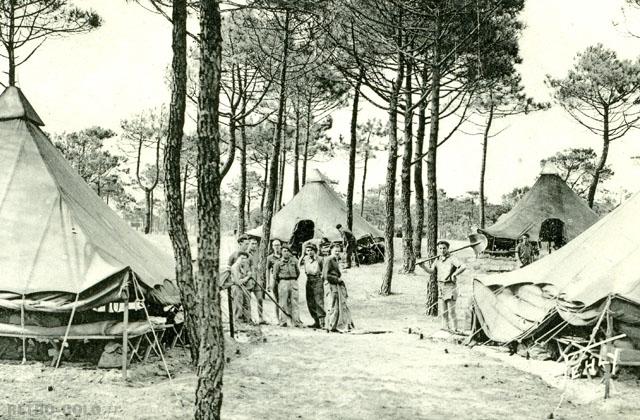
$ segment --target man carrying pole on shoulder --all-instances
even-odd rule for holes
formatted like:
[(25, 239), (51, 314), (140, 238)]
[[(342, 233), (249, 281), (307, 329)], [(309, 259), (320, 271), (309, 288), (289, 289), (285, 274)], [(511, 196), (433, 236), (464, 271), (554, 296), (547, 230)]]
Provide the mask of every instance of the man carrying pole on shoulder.
[[(455, 307), (458, 293), (457, 288), (457, 276), (466, 270), (466, 266), (459, 261), (449, 253), (450, 244), (447, 241), (441, 240), (437, 242), (437, 258), (429, 265), (425, 262), (419, 263), (420, 267), (430, 274), (435, 272), (437, 276), (438, 288), (438, 311), (440, 315), (443, 329), (458, 332), (457, 326), (456, 311)], [(452, 327), (449, 326), (451, 320)]]

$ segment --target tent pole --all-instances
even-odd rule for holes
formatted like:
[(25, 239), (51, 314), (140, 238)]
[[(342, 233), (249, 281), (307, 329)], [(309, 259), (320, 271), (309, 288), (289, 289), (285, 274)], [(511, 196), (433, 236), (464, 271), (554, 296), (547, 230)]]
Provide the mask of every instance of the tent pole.
[(23, 292), (22, 296), (21, 309), (21, 320), (22, 342), (22, 364), (26, 364), (26, 347), (25, 326), (25, 295)]
[(122, 341), (122, 377), (123, 381), (127, 382), (128, 350), (128, 332), (129, 310), (129, 292), (128, 288), (129, 284), (129, 278), (130, 274), (128, 272), (124, 280), (124, 283), (120, 291), (120, 296), (122, 300), (124, 306), (123, 313), (123, 321), (124, 325)]
[(55, 365), (56, 370), (59, 366), (64, 349), (67, 342), (68, 337), (74, 316), (76, 311), (77, 303), (79, 299), (79, 292), (78, 292), (75, 299), (69, 320), (61, 346), (57, 356), (58, 356)]
[(230, 331), (229, 329), (230, 337), (234, 339), (235, 332), (234, 328), (233, 311), (233, 299), (231, 294), (231, 290), (230, 286), (227, 290), (228, 309), (229, 313), (229, 325)]
[[(604, 348), (605, 359), (604, 364), (605, 374), (604, 378), (605, 386), (604, 399), (608, 399), (610, 395), (611, 375), (611, 369), (612, 367), (607, 355), (608, 354), (607, 350), (608, 344), (603, 344)], [(609, 309), (609, 305), (607, 305), (606, 314), (607, 327), (606, 328), (606, 338), (609, 339), (613, 334), (613, 321), (611, 312)]]

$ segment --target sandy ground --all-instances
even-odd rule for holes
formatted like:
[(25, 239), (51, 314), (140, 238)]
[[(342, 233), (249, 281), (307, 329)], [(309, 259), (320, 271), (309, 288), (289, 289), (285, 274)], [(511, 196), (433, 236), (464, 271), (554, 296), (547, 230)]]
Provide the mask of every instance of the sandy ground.
[[(393, 295), (385, 298), (376, 295), (384, 267), (379, 264), (346, 271), (345, 278), (349, 291), (350, 305), (358, 332), (346, 334), (330, 334), (309, 329), (290, 329), (267, 326), (249, 336), (242, 334), (236, 342), (229, 341), (227, 350), (230, 360), (225, 369), (223, 417), (233, 419), (378, 419), (448, 418), (491, 419), (546, 419), (553, 412), (556, 419), (637, 418), (639, 406), (637, 378), (628, 376), (617, 382), (611, 400), (603, 401), (600, 396), (603, 389), (597, 380), (564, 381), (553, 368), (505, 354), (502, 349), (470, 348), (439, 338), (437, 322), (424, 316), (425, 275), (394, 275)], [(196, 378), (187, 365), (187, 353), (182, 349), (175, 349), (166, 356), (174, 378), (170, 381), (163, 372), (162, 363), (156, 359), (133, 368), (129, 383), (123, 383), (118, 370), (97, 370), (92, 367), (67, 365), (55, 370), (37, 362), (25, 365), (0, 363), (0, 415), (4, 418), (190, 418)], [(474, 271), (482, 269), (483, 261), (474, 261), (470, 254), (463, 254), (472, 268), (462, 281), (459, 316), (461, 322), (467, 319), (464, 308), (469, 298), (469, 284)], [(301, 292), (301, 312), (305, 323), (311, 322)], [(273, 307), (268, 304), (266, 309), (273, 322)], [(421, 332), (423, 336), (407, 333), (407, 328)]]

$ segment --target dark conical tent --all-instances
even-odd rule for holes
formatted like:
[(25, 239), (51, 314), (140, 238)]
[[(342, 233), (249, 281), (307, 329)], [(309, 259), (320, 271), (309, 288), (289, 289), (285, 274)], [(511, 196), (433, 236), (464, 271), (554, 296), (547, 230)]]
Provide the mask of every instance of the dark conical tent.
[(526, 232), (532, 240), (548, 240), (541, 230), (545, 230), (545, 226), (555, 226), (561, 229), (564, 242), (568, 242), (577, 236), (597, 221), (599, 216), (556, 174), (550, 171), (542, 173), (536, 182), (514, 207), (511, 211), (504, 215), (493, 225), (480, 231), (491, 238), (514, 241)]
[[(347, 213), (346, 204), (330, 186), (330, 182), (319, 170), (312, 170), (308, 176), (305, 184), (295, 196), (277, 213), (273, 216), (271, 230), (271, 238), (277, 238), (285, 241), (289, 241), (297, 224), (302, 221), (312, 221), (314, 230), (313, 234), (315, 238), (326, 237), (333, 242), (341, 239), (340, 232), (334, 227), (338, 224), (346, 225)], [(354, 213), (353, 218), (353, 234), (357, 239), (371, 235), (375, 237), (383, 236), (382, 232), (370, 224), (363, 218)], [(261, 226), (247, 232), (247, 234), (258, 237), (262, 237), (262, 226)]]
[(595, 324), (610, 298), (610, 307), (616, 322), (616, 328), (640, 345), (640, 224), (638, 219), (640, 212), (640, 192), (627, 201), (558, 251), (520, 270), (485, 277), (474, 281), (474, 300), (477, 314), (484, 332), (495, 341), (508, 342), (533, 335), (548, 322), (559, 321), (574, 326), (586, 326)]
[(115, 300), (124, 280), (134, 274), (148, 300), (162, 304), (174, 304), (179, 302), (177, 289), (170, 279), (175, 278), (173, 258), (161, 252), (126, 224), (84, 181), (73, 169), (39, 127), (45, 125), (20, 90), (10, 86), (0, 96), (0, 241), (4, 244), (0, 252), (0, 308), (19, 310), (22, 306), (31, 311), (61, 312), (70, 311), (72, 306), (79, 310), (93, 308)]

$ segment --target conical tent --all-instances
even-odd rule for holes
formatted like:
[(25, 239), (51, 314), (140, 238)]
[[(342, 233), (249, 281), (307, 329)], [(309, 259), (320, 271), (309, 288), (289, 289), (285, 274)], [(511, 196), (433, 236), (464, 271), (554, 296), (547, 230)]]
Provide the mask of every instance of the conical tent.
[[(297, 223), (302, 220), (311, 220), (314, 224), (314, 238), (325, 237), (332, 241), (337, 241), (341, 239), (340, 232), (334, 227), (338, 224), (346, 225), (347, 213), (346, 204), (331, 187), (329, 181), (319, 171), (314, 169), (309, 173), (306, 183), (294, 197), (277, 213), (273, 216), (271, 228), (271, 238), (277, 238), (284, 241), (289, 240)], [(382, 232), (370, 224), (363, 218), (354, 213), (353, 218), (353, 234), (357, 239), (371, 235), (375, 237), (383, 236)], [(262, 237), (262, 225), (247, 232), (247, 234), (258, 237)]]
[(515, 240), (525, 233), (529, 234), (530, 238), (536, 242), (539, 238), (543, 221), (558, 220), (564, 224), (564, 237), (566, 241), (572, 240), (598, 220), (597, 214), (555, 173), (547, 173), (543, 172), (530, 190), (521, 199), (512, 210), (504, 215), (493, 225), (480, 231), (490, 237), (511, 240)]
[(77, 309), (95, 307), (114, 299), (126, 276), (135, 275), (148, 299), (162, 304), (179, 303), (177, 290), (171, 281), (175, 276), (172, 257), (161, 252), (131, 228), (114, 212), (103, 201), (73, 169), (40, 128), (44, 124), (20, 90), (10, 86), (0, 96), (0, 241), (4, 244), (0, 251), (0, 308), (16, 309), (25, 304), (28, 310), (55, 311), (68, 311), (75, 300)]
[(484, 331), (493, 341), (508, 342), (534, 334), (555, 312), (568, 324), (578, 326), (592, 325), (598, 319), (607, 300), (611, 298), (611, 307), (617, 322), (617, 328), (639, 343), (640, 341), (640, 241), (640, 192), (558, 251), (522, 269), (474, 280), (474, 299), (478, 316)]

